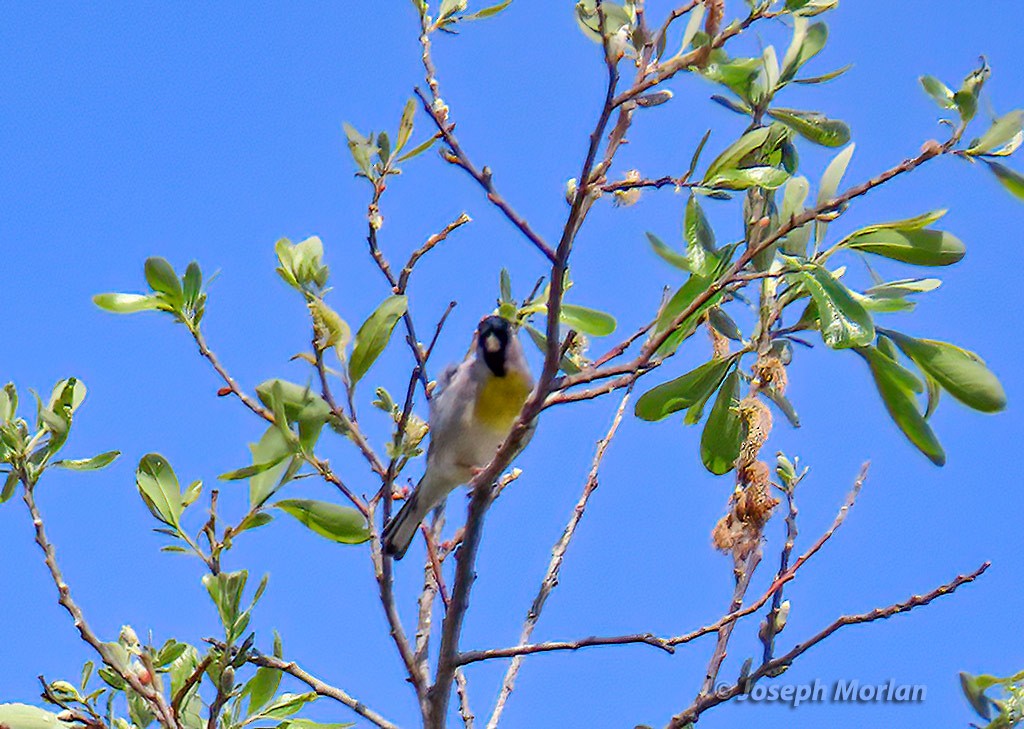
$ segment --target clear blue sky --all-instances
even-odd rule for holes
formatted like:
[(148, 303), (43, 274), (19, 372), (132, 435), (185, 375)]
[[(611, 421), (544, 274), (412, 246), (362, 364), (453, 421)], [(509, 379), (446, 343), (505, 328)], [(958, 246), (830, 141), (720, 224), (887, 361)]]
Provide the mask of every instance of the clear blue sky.
[[(393, 128), (420, 72), (414, 10), (399, 0), (387, 3), (6, 4), (0, 14), (3, 309), (0, 378), (43, 391), (70, 374), (84, 379), (91, 391), (66, 452), (78, 457), (117, 447), (126, 456), (101, 474), (51, 474), (39, 487), (39, 499), (73, 592), (102, 636), (113, 639), (122, 623), (195, 642), (218, 627), (195, 560), (157, 553), (162, 542), (134, 488), (133, 469), (142, 453), (162, 451), (186, 482), (243, 466), (262, 426), (235, 401), (214, 397), (218, 384), (182, 328), (152, 314), (117, 319), (89, 302), (94, 292), (139, 289), (143, 259), (153, 254), (223, 272), (211, 290), (206, 336), (247, 388), (275, 375), (302, 381), (307, 372), (287, 358), (309, 344), (303, 306), (274, 274), (273, 241), (320, 234), (332, 269), (335, 306), (358, 324), (387, 292), (364, 247), (366, 186), (353, 178), (340, 124), (346, 119), (362, 130)], [(1024, 668), (1020, 558), (1021, 347), (1015, 325), (1023, 209), (982, 170), (943, 159), (855, 205), (834, 231), (949, 206), (943, 225), (967, 242), (968, 254), (898, 327), (980, 351), (1005, 384), (1011, 403), (1004, 415), (983, 416), (945, 399), (933, 421), (950, 459), (940, 470), (912, 449), (888, 420), (862, 362), (853, 354), (800, 350), (791, 371), (791, 392), (805, 427), (778, 426), (769, 447), (801, 455), (813, 468), (800, 494), (801, 549), (830, 523), (863, 460), (873, 460), (871, 478), (847, 525), (786, 591), (794, 606), (781, 648), (813, 634), (837, 616), (905, 599), (992, 559), (990, 573), (952, 598), (882, 623), (846, 629), (799, 660), (784, 681), (852, 679), (926, 684), (927, 701), (913, 706), (722, 707), (706, 715), (701, 726), (787, 727), (966, 724), (971, 716), (959, 693), (957, 671), (1008, 673)], [(538, 640), (643, 630), (676, 635), (713, 620), (724, 611), (731, 589), (730, 565), (709, 547), (709, 530), (723, 509), (732, 481), (710, 477), (698, 463), (698, 429), (628, 420), (608, 455), (601, 482), (536, 634)], [(569, 1), (516, 0), (505, 14), (435, 44), (442, 83), (466, 148), (538, 229), (555, 238), (564, 217), (563, 183), (576, 174), (600, 103), (602, 75), (597, 49), (576, 30)], [(848, 76), (823, 88), (787, 91), (784, 104), (822, 109), (851, 123), (858, 146), (847, 179), (861, 181), (941, 135), (936, 109), (916, 85), (923, 72), (957, 83), (984, 52), (994, 68), (982, 114), (1024, 106), (1015, 2), (1000, 0), (967, 15), (959, 2), (847, 3), (829, 16), (833, 40), (811, 69), (821, 72), (855, 61)], [(403, 724), (412, 724), (416, 707), (385, 629), (364, 548), (333, 545), (284, 520), (240, 539), (226, 566), (273, 575), (253, 624), (268, 649), (272, 627), (283, 633), (286, 654)], [(462, 357), (475, 321), (493, 305), (500, 266), (508, 266), (520, 295), (545, 271), (544, 262), (486, 202), (465, 176), (430, 154), (410, 165), (385, 196), (382, 247), (395, 262), (464, 209), (475, 219), (423, 262), (412, 283), (410, 302), (425, 332), (452, 298), (460, 302), (439, 345), (437, 363)], [(464, 640), (467, 648), (512, 644), (616, 401), (551, 411), (521, 463), (526, 472), (490, 514)], [(523, 668), (504, 727), (660, 725), (693, 698), (712, 647), (705, 639), (670, 657), (645, 645), (532, 657)], [(22, 503), (0, 507), (0, 699), (34, 701), (38, 675), (73, 678), (88, 654), (55, 600)], [(614, 311), (626, 332), (647, 319), (674, 273), (649, 252), (645, 229), (676, 242), (684, 198), (663, 189), (625, 211), (598, 204), (577, 244), (572, 300)], [(738, 133), (743, 120), (709, 101), (709, 84), (683, 76), (671, 103), (639, 114), (618, 168), (679, 175), (704, 129), (715, 126), (710, 149), (719, 149)], [(361, 400), (373, 438), (382, 443), (387, 425), (368, 410), (369, 384), (404, 389), (409, 352), (394, 345), (370, 375)], [(478, 714), (489, 713), (505, 665), (494, 661), (469, 670), (471, 700)], [(337, 442), (324, 453), (361, 492), (373, 483), (351, 447)], [(741, 623), (722, 675), (730, 678), (759, 646), (754, 621)], [(410, 626), (420, 568), (410, 559), (397, 568), (402, 615)], [(738, 233), (737, 207), (718, 204), (712, 214), (722, 241)], [(757, 594), (766, 587), (782, 529), (781, 519), (770, 525), (765, 569), (756, 581)], [(707, 355), (699, 337), (667, 370), (677, 374)], [(736, 50), (789, 41), (777, 28), (743, 38)], [(829, 155), (803, 144), (805, 173), (817, 179)], [(228, 513), (242, 513), (244, 486), (223, 487)], [(290, 494), (333, 499), (326, 486), (307, 479)], [(342, 722), (351, 715), (324, 702), (315, 715)], [(889, 278), (913, 274), (899, 264), (878, 264)], [(667, 12), (670, 2), (650, 1), (652, 18)]]

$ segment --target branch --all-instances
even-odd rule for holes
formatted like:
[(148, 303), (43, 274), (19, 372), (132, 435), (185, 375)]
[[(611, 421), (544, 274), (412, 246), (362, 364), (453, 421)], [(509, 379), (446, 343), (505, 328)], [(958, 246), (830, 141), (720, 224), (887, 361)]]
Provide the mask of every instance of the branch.
[(408, 281), (417, 262), (434, 247), (446, 239), (451, 232), (473, 220), (464, 211), (457, 219), (447, 225), (439, 232), (429, 237), (426, 242), (412, 253), (399, 275), (397, 286), (400, 294), (407, 289)]
[(29, 511), (35, 530), (35, 540), (44, 554), (44, 560), (59, 594), (59, 603), (69, 614), (83, 641), (93, 648), (105, 663), (141, 697), (145, 700), (152, 710), (160, 724), (168, 729), (175, 729), (179, 726), (173, 713), (162, 695), (150, 686), (143, 684), (135, 673), (129, 667), (121, 666), (106, 644), (101, 641), (88, 625), (82, 611), (72, 598), (69, 586), (65, 581), (56, 559), (55, 548), (47, 537), (42, 517), (34, 499), (33, 487), (23, 476), (21, 480), (24, 487), (23, 499)]
[(716, 621), (688, 633), (673, 637), (661, 638), (649, 632), (607, 637), (593, 636), (571, 641), (556, 641), (505, 648), (462, 652), (459, 657), (461, 665), (496, 658), (504, 658), (535, 653), (566, 650), (577, 650), (584, 647), (612, 645), (648, 644), (671, 653), (676, 646), (688, 643), (706, 635), (717, 632), (726, 626), (761, 609), (782, 587), (795, 578), (797, 572), (835, 533), (844, 521), (857, 497), (866, 477), (868, 464), (865, 464), (840, 510), (828, 530), (805, 552), (796, 561), (785, 573), (779, 576), (762, 596), (748, 606), (733, 610)]
[(294, 662), (287, 662), (274, 656), (252, 653), (247, 659), (249, 663), (258, 666), (276, 669), (288, 674), (309, 686), (319, 696), (330, 698), (343, 704), (381, 729), (398, 729), (397, 725), (389, 721), (373, 710), (341, 689), (328, 684), (304, 670)]
[[(553, 263), (555, 259), (555, 253), (542, 237), (537, 233), (523, 217), (519, 215), (498, 191), (494, 185), (490, 169), (486, 166), (481, 170), (476, 167), (461, 146), (454, 133), (454, 124), (448, 123), (447, 108), (444, 115), (439, 112), (418, 87), (415, 92), (422, 104), (424, 109), (436, 126), (443, 140), (449, 149), (449, 154), (443, 157), (446, 161), (463, 169), (483, 188), (489, 201), (502, 212), (507, 219), (539, 250)], [(423, 57), (427, 57), (426, 50)]]
[[(683, 323), (719, 292), (738, 280), (743, 268), (759, 253), (768, 248), (792, 231), (829, 213), (838, 212), (848, 203), (900, 175), (910, 172), (931, 159), (950, 153), (959, 137), (955, 135), (943, 145), (925, 145), (917, 156), (907, 159), (872, 178), (782, 223), (775, 231), (744, 251), (734, 263), (714, 282), (700, 294), (663, 329), (659, 330), (646, 341), (637, 357), (628, 362), (604, 367), (590, 367), (576, 374), (563, 376), (556, 381), (556, 390), (562, 391), (572, 387), (633, 372), (659, 362), (655, 357), (658, 349)], [(557, 395), (557, 403), (594, 397), (628, 385), (624, 378), (620, 378), (614, 385)]]
[[(598, 485), (598, 473), (605, 453), (620, 424), (632, 391), (628, 389), (621, 401), (605, 436), (598, 442), (590, 470), (582, 491), (563, 533), (552, 549), (552, 556), (538, 592), (528, 612), (519, 640), (519, 647), (528, 645), (533, 632), (548, 597), (559, 581), (560, 569), (569, 545), (582, 518), (591, 496)], [(499, 722), (506, 703), (513, 689), (522, 660), (522, 653), (515, 655), (505, 674), (500, 694), (487, 725), (487, 729), (495, 729)], [(464, 655), (459, 657), (461, 663), (464, 659)]]
[(840, 617), (822, 631), (796, 646), (784, 655), (764, 663), (745, 680), (728, 687), (721, 687), (711, 694), (700, 699), (683, 712), (673, 717), (668, 725), (669, 729), (680, 729), (697, 720), (702, 713), (708, 709), (729, 700), (746, 691), (758, 680), (791, 665), (796, 658), (844, 626), (872, 622), (924, 606), (941, 596), (951, 594), (963, 585), (972, 582), (987, 570), (991, 563), (986, 562), (968, 575), (962, 575), (924, 595), (916, 595), (903, 602), (894, 604), (884, 608), (877, 608), (868, 612)]

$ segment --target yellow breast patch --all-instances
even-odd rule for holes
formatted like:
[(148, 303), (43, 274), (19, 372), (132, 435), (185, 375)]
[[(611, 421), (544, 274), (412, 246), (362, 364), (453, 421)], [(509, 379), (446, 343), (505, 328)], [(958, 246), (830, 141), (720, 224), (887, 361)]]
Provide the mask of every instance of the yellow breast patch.
[(522, 373), (509, 372), (505, 377), (489, 376), (480, 387), (474, 409), (474, 416), (478, 422), (496, 430), (508, 430), (514, 422), (531, 390), (531, 384)]

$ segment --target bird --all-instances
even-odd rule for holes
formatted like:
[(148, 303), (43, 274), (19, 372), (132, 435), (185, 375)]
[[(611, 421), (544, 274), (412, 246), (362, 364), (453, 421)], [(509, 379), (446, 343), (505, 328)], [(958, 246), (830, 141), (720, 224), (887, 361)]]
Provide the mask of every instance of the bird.
[(420, 524), (433, 509), (441, 504), (455, 488), (470, 481), (477, 472), (489, 462), (509, 433), (534, 385), (533, 379), (521, 343), (511, 323), (501, 316), (491, 315), (482, 319), (476, 330), (472, 348), (460, 364), (451, 366), (439, 377), (436, 392), (430, 403), (429, 426), (430, 437), (424, 474), (400, 511), (388, 522), (382, 534), (383, 551), (397, 559), (403, 558)]

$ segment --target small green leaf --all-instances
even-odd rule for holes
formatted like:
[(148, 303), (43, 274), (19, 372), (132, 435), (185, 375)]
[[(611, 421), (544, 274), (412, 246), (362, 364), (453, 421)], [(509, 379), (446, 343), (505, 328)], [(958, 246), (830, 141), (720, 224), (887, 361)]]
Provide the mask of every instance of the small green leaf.
[(164, 294), (169, 302), (176, 307), (181, 305), (184, 299), (181, 282), (170, 263), (161, 257), (150, 257), (145, 261), (144, 270), (147, 282), (153, 291)]
[(560, 311), (560, 321), (575, 330), (593, 336), (606, 336), (615, 331), (616, 321), (612, 315), (590, 308), (569, 304), (563, 304)]
[(848, 290), (826, 270), (818, 265), (799, 271), (797, 275), (810, 295), (817, 309), (822, 338), (826, 345), (834, 349), (865, 346), (871, 343), (875, 337), (874, 325), (868, 312), (853, 298)]
[(1009, 192), (1019, 199), (1024, 200), (1024, 176), (1012, 169), (992, 160), (984, 159), (983, 160), (999, 181)]
[(188, 264), (185, 274), (182, 279), (184, 303), (188, 306), (193, 306), (196, 302), (202, 290), (202, 275), (201, 270), (197, 262), (193, 261)]
[(358, 170), (368, 177), (372, 175), (371, 164), (371, 158), (376, 150), (370, 139), (362, 136), (356, 129), (346, 122), (342, 126), (347, 139), (347, 143), (349, 150)]
[(18, 703), (0, 704), (0, 726), (11, 729), (67, 729), (74, 725), (70, 722), (60, 721), (55, 714), (37, 707)]
[(722, 382), (733, 363), (732, 359), (714, 359), (679, 377), (657, 386), (646, 392), (637, 400), (634, 410), (636, 416), (646, 421), (658, 421), (677, 411), (689, 408), (698, 403), (706, 400)]
[(706, 187), (717, 189), (732, 190), (744, 190), (754, 187), (761, 187), (767, 189), (775, 189), (783, 185), (789, 178), (789, 173), (783, 169), (767, 166), (755, 166), (757, 167), (744, 168), (721, 171), (704, 183)]
[(400, 163), (404, 162), (417, 156), (430, 149), (437, 141), (437, 137), (433, 136), (428, 138), (408, 152), (398, 157), (396, 161)]
[(222, 623), (228, 631), (235, 623), (239, 613), (242, 595), (249, 575), (246, 570), (233, 572), (221, 572), (216, 575), (210, 574), (203, 575), (202, 581), (217, 609)]
[(404, 315), (407, 309), (407, 297), (403, 295), (394, 295), (385, 300), (370, 316), (363, 324), (356, 335), (349, 363), (349, 378), (353, 386), (363, 377), (388, 344), (397, 321)]
[(780, 81), (785, 82), (791, 80), (799, 69), (822, 50), (827, 40), (828, 30), (825, 23), (819, 22), (809, 26), (807, 19), (800, 17), (794, 17), (794, 30), (792, 42), (783, 60)]
[(933, 291), (941, 286), (941, 279), (929, 278), (927, 279), (904, 279), (878, 284), (866, 290), (864, 294), (877, 299), (902, 298), (908, 295)]
[(847, 237), (844, 245), (849, 248), (920, 266), (944, 266), (954, 264), (962, 259), (966, 251), (964, 243), (948, 232), (928, 229), (904, 230), (882, 228), (865, 232), (857, 232)]
[(477, 20), (495, 16), (496, 15), (505, 9), (511, 4), (512, 0), (504, 0), (504, 1), (492, 6), (486, 7), (474, 13), (464, 16), (463, 20)]
[(395, 154), (399, 153), (406, 145), (411, 135), (414, 128), (414, 118), (417, 105), (415, 99), (409, 98), (406, 103), (403, 110), (396, 139)]
[(726, 379), (717, 396), (701, 436), (700, 451), (703, 464), (713, 474), (722, 475), (732, 470), (738, 457), (743, 437), (743, 423), (736, 408), (740, 393), (738, 372), (734, 370)]
[(710, 164), (704, 177), (705, 181), (711, 180), (723, 171), (735, 169), (746, 156), (766, 142), (771, 131), (769, 127), (762, 127), (746, 133), (728, 147)]
[(249, 715), (257, 712), (271, 700), (279, 687), (283, 675), (280, 670), (267, 667), (260, 667), (254, 676), (244, 685), (241, 695), (249, 697), (248, 710)]
[(19, 477), (17, 472), (12, 471), (6, 474), (3, 487), (0, 491), (0, 504), (4, 503), (9, 500), (14, 493), (17, 485), (19, 482)]
[(336, 542), (348, 544), (356, 544), (368, 541), (370, 534), (365, 518), (356, 510), (331, 503), (306, 499), (286, 499), (273, 504), (298, 520), (314, 532)]
[(706, 276), (713, 272), (718, 263), (716, 252), (714, 232), (707, 219), (695, 195), (691, 195), (685, 208), (683, 228), (683, 236), (687, 243), (687, 251), (688, 269), (699, 275)]
[(977, 355), (946, 342), (915, 338), (894, 331), (884, 330), (885, 335), (893, 340), (898, 347), (926, 373), (955, 398), (969, 407), (982, 412), (996, 412), (1004, 409), (1007, 401), (1005, 392), (1000, 382)]
[(947, 109), (955, 109), (956, 105), (954, 101), (954, 92), (934, 76), (924, 75), (918, 78), (925, 92), (942, 108)]
[(150, 310), (169, 310), (169, 308), (161, 299), (154, 295), (148, 295), (117, 293), (96, 294), (92, 299), (96, 306), (107, 311), (120, 314), (127, 314)]
[(854, 350), (868, 362), (877, 389), (890, 416), (911, 442), (936, 465), (942, 466), (945, 462), (945, 454), (940, 443), (926, 420), (920, 412), (913, 390), (908, 387), (908, 371), (873, 347), (864, 347)]
[(294, 455), (293, 445), (276, 426), (270, 426), (256, 444), (249, 445), (255, 464), (276, 463), (276, 465), (267, 470), (259, 472), (250, 478), (249, 491), (250, 506), (254, 508), (263, 504), (284, 484), (283, 478), (288, 468), (288, 457)]
[(160, 454), (150, 453), (141, 458), (136, 474), (136, 483), (141, 496), (155, 518), (168, 525), (177, 528), (183, 509), (179, 483), (169, 462)]
[(788, 109), (776, 108), (767, 110), (768, 115), (792, 129), (805, 138), (814, 143), (828, 147), (839, 147), (850, 141), (850, 129), (843, 121), (831, 119), (819, 113)]
[[(855, 144), (851, 144), (838, 153), (829, 164), (824, 172), (820, 183), (817, 204), (820, 207), (834, 199), (837, 193), (841, 181), (846, 171), (855, 149)], [(815, 224), (815, 241), (820, 244), (824, 237), (829, 223), (818, 220)]]
[(685, 271), (689, 271), (689, 260), (687, 256), (673, 250), (657, 236), (651, 232), (647, 232), (646, 236), (655, 253), (660, 257), (671, 265)]
[(966, 150), (967, 154), (975, 155), (988, 153), (1008, 143), (1021, 132), (1024, 125), (1024, 111), (1016, 110), (1006, 114), (994, 121), (992, 125), (975, 144)]
[(108, 451), (90, 458), (82, 459), (64, 459), (53, 462), (53, 465), (70, 470), (79, 471), (99, 470), (105, 467), (111, 463), (120, 455), (120, 451)]

